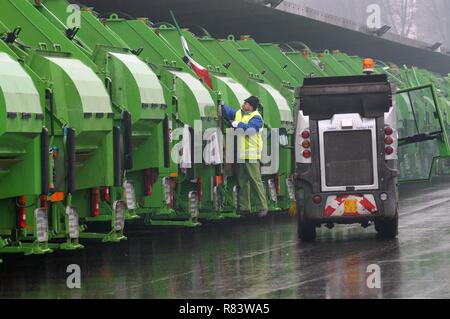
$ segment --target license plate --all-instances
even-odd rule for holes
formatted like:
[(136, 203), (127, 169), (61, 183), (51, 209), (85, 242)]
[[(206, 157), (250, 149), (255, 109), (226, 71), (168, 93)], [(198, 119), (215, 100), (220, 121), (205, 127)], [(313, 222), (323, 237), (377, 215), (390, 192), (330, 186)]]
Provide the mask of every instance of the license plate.
[(358, 213), (357, 200), (355, 199), (346, 199), (344, 203), (344, 214), (352, 214), (350, 215), (356, 214)]

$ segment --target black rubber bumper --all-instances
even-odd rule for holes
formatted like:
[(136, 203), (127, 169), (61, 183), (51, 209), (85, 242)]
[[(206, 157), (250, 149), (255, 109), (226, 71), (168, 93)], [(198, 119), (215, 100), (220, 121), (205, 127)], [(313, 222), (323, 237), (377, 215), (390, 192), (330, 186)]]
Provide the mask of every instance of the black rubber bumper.
[[(361, 223), (369, 221), (373, 221), (379, 219), (390, 219), (395, 217), (397, 210), (397, 194), (394, 192), (379, 191), (375, 192), (365, 191), (360, 193), (332, 193), (310, 194), (304, 194), (306, 195), (303, 201), (305, 219), (319, 223), (329, 223), (344, 224)], [(344, 195), (373, 195), (379, 212), (370, 215), (350, 216), (326, 217), (325, 214), (325, 210), (327, 202), (327, 198), (330, 196), (341, 196)], [(323, 198), (321, 204), (315, 204), (313, 201), (313, 196), (319, 195)], [(388, 198), (386, 201), (382, 201), (379, 196), (383, 193), (388, 194)]]

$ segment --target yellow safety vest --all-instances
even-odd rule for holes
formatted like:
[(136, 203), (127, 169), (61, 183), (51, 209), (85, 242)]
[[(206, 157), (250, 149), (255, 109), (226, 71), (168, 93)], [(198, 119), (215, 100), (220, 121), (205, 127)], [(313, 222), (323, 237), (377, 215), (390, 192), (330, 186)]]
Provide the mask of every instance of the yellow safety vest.
[[(240, 158), (246, 160), (261, 160), (262, 156), (263, 143), (262, 132), (262, 127), (258, 133), (254, 134), (244, 135), (238, 135), (238, 140), (240, 151)], [(236, 112), (235, 121), (240, 122), (247, 124), (256, 116), (258, 116), (263, 119), (259, 112), (255, 111), (251, 113), (245, 114), (241, 110)]]

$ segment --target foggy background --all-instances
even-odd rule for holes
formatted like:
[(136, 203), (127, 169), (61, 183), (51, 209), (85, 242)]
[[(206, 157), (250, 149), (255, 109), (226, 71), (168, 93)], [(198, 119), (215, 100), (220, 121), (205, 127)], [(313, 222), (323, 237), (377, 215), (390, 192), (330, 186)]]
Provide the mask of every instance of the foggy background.
[[(367, 10), (368, 5), (373, 4), (377, 4), (381, 7), (382, 23), (391, 27), (390, 32), (398, 34), (402, 36), (430, 43), (441, 42), (445, 47), (450, 48), (450, 0), (284, 0), (293, 4), (309, 7), (327, 13), (352, 20), (365, 26), (368, 15)], [(266, 3), (276, 4), (282, 1), (278, 0), (266, 0)]]

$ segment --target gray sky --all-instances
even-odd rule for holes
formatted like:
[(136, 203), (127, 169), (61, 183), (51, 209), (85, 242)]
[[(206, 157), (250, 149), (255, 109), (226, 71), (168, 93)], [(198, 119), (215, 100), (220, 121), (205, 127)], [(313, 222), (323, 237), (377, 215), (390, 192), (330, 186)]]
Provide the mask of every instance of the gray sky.
[(406, 36), (430, 43), (441, 42), (447, 47), (450, 48), (450, 0), (284, 0), (291, 2), (355, 21), (365, 25), (368, 17), (367, 8), (369, 4), (379, 4), (382, 23), (392, 27), (391, 31)]

